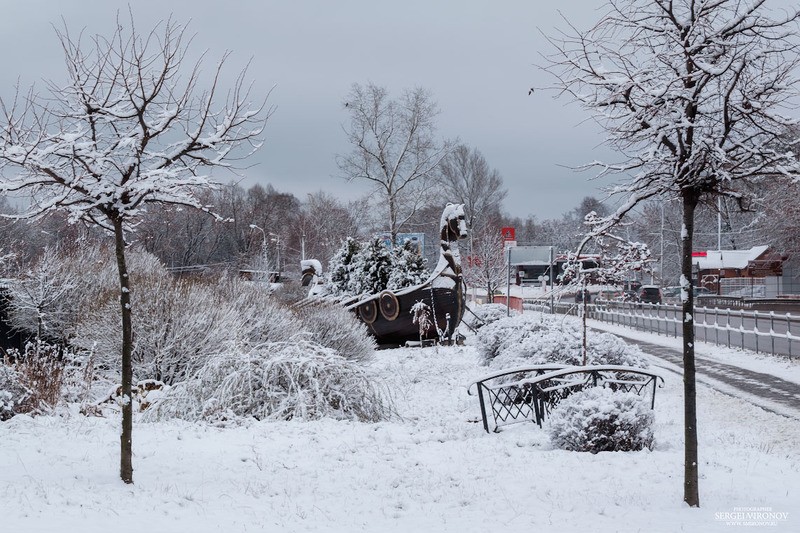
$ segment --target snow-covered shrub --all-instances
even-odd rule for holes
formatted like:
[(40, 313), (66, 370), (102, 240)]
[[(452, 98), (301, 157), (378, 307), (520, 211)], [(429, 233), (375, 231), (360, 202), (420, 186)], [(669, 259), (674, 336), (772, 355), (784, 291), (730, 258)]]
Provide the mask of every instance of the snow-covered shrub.
[[(171, 276), (139, 278), (132, 292), (134, 341), (133, 362), (135, 380), (156, 379), (169, 384), (185, 379), (201, 368), (212, 354), (229, 349), (239, 343), (254, 344), (289, 340), (299, 333), (298, 325), (290, 312), (270, 300), (268, 289), (262, 284), (224, 278), (208, 282), (175, 281)], [(114, 369), (120, 366), (121, 318), (117, 301), (111, 300), (85, 318), (77, 329), (74, 344), (86, 350), (94, 350), (98, 366)]]
[(33, 393), (24, 385), (22, 375), (13, 367), (0, 362), (0, 421), (5, 421), (18, 414), (30, 412), (31, 408), (31, 400)]
[[(571, 318), (537, 313), (526, 313), (515, 317), (503, 318), (480, 329), (477, 335), (477, 349), (484, 362), (497, 369), (548, 363), (571, 365), (581, 365), (583, 361), (583, 345), (582, 334), (579, 323)], [(648, 365), (640, 348), (626, 343), (618, 337), (607, 333), (591, 333), (587, 340), (587, 364), (592, 365), (608, 364), (632, 366), (646, 368)]]
[(560, 402), (550, 415), (548, 430), (553, 445), (565, 450), (597, 453), (603, 451), (635, 451), (645, 448), (652, 449), (654, 438), (653, 432), (654, 416), (653, 412), (642, 398), (633, 393), (616, 392), (602, 387), (591, 387), (574, 393)]
[(297, 314), (302, 319), (298, 327), (309, 333), (309, 339), (321, 345), (332, 349), (346, 359), (354, 361), (367, 361), (373, 357), (376, 347), (375, 341), (365, 325), (356, 318), (355, 314), (337, 305), (322, 303), (308, 306), (298, 310)]
[(542, 314), (523, 314), (514, 316), (499, 318), (480, 329), (476, 337), (478, 353), (487, 364), (499, 356), (515, 350), (524, 339), (545, 334), (554, 323), (549, 317)]
[(66, 269), (57, 250), (47, 247), (30, 267), (21, 271), (9, 284), (8, 315), (10, 325), (13, 329), (34, 336), (38, 339), (59, 340), (64, 338), (74, 307), (73, 301), (78, 295), (80, 288), (79, 281), (72, 272)]
[[(78, 243), (75, 247), (65, 250), (45, 250), (33, 265), (19, 276), (18, 280), (10, 285), (9, 320), (14, 328), (53, 342), (70, 343), (78, 324), (85, 316), (111, 304), (116, 306), (119, 315), (119, 280), (113, 248), (84, 243)], [(131, 250), (127, 255), (127, 262), (134, 288), (143, 281), (153, 278), (164, 278), (170, 276), (155, 256), (143, 251)]]
[(0, 409), (12, 414), (25, 413), (35, 414), (50, 411), (61, 401), (65, 366), (61, 348), (40, 342), (27, 344), (24, 352), (9, 349), (5, 364), (0, 365), (4, 370), (0, 382), (0, 401), (3, 405)]
[(516, 316), (520, 313), (514, 309), (510, 309), (510, 314), (506, 305), (502, 304), (487, 303), (470, 307), (471, 313), (467, 312), (464, 316), (465, 322), (474, 329), (479, 329), (496, 321), (511, 316)]
[(325, 417), (366, 421), (377, 421), (385, 419), (391, 414), (389, 405), (362, 366), (339, 355), (333, 350), (310, 341), (301, 340), (294, 342), (267, 343), (248, 349), (227, 351), (211, 357), (195, 376), (170, 388), (149, 410), (147, 418), (154, 419), (180, 418), (192, 421), (203, 420), (214, 422), (250, 417), (260, 420), (318, 419)]
[(429, 305), (422, 301), (418, 301), (411, 307), (410, 312), (413, 315), (412, 322), (418, 326), (419, 329), (420, 343), (422, 340), (429, 330), (434, 326), (431, 314), (431, 309)]

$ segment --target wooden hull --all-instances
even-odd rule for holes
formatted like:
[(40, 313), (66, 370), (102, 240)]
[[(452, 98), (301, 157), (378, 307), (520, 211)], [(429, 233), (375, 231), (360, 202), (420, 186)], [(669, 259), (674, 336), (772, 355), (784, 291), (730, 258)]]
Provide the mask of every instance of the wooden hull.
[[(351, 307), (361, 321), (365, 323), (379, 345), (402, 345), (409, 341), (420, 341), (419, 325), (413, 322), (412, 307), (421, 300), (431, 308), (431, 319), (442, 333), (441, 338), (451, 339), (462, 318), (465, 306), (460, 282), (455, 289), (443, 288), (431, 288), (429, 283), (409, 291), (384, 292), (378, 295), (365, 299)], [(440, 338), (437, 327), (432, 326), (422, 338), (428, 340)], [(391, 296), (396, 300), (396, 308)]]

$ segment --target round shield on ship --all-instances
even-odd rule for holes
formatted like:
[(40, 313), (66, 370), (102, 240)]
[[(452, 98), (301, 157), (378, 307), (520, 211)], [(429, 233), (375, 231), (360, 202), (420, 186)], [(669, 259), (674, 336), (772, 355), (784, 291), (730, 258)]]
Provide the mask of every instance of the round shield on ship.
[(382, 316), (389, 321), (396, 319), (399, 314), (400, 310), (398, 301), (395, 295), (389, 291), (383, 291), (379, 297), (379, 305)]
[(359, 315), (363, 321), (369, 324), (373, 323), (376, 320), (378, 311), (377, 306), (375, 300), (370, 300), (358, 306)]

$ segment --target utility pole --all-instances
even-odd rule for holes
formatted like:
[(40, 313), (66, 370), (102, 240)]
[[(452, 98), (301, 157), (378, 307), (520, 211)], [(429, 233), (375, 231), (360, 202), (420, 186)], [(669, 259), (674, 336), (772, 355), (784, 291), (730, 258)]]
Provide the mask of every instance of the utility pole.
[(721, 243), (722, 239), (721, 237), (722, 231), (722, 197), (718, 196), (717, 206), (718, 208), (718, 245), (717, 249), (721, 251), (722, 249)]

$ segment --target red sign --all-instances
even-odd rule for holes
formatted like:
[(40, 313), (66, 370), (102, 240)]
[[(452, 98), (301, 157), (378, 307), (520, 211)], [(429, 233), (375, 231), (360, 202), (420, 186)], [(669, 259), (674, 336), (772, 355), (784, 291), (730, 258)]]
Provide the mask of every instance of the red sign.
[(692, 257), (707, 257), (707, 251), (701, 251), (699, 252), (692, 252)]
[(504, 241), (514, 241), (516, 240), (515, 235), (515, 228), (513, 227), (505, 227), (501, 228), (501, 234), (503, 238)]

